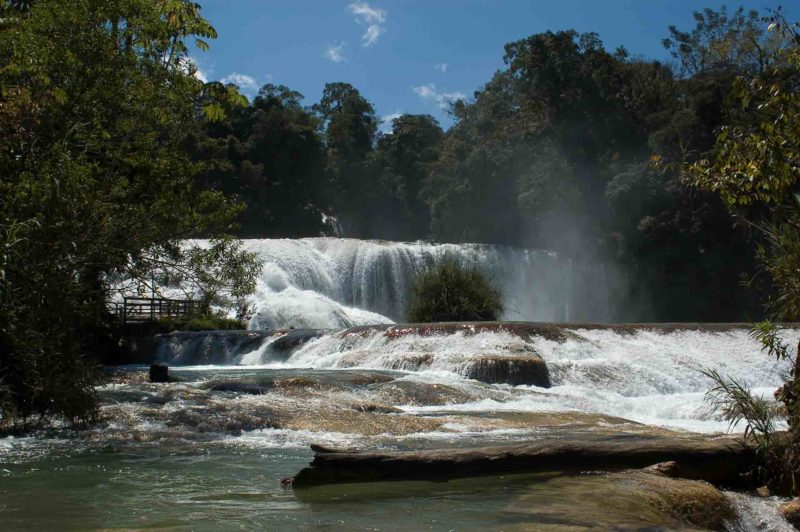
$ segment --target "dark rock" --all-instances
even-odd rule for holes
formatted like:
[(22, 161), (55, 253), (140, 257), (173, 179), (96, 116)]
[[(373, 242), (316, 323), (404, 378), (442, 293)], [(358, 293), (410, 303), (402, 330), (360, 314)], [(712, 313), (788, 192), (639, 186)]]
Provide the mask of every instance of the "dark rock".
[(512, 473), (525, 473), (555, 471), (614, 470), (640, 468), (656, 463), (675, 460), (691, 479), (700, 479), (716, 484), (731, 484), (737, 481), (740, 473), (751, 468), (755, 457), (753, 449), (736, 440), (728, 438), (694, 439), (661, 437), (657, 438), (581, 442), (577, 441), (539, 442), (514, 445), (468, 449), (438, 449), (434, 450), (369, 452), (349, 451), (336, 452), (330, 449), (315, 455), (310, 466), (300, 471), (295, 478), (295, 487), (352, 482), (408, 480), (427, 480), (440, 481), (456, 478)]
[(247, 395), (260, 395), (265, 393), (274, 386), (272, 382), (252, 382), (230, 381), (226, 381), (214, 384), (209, 389), (214, 392), (229, 392)]
[(543, 359), (537, 355), (532, 353), (523, 355), (493, 355), (476, 357), (465, 362), (460, 373), (465, 377), (488, 383), (504, 383), (514, 385), (533, 385), (541, 387), (550, 387), (551, 383), (547, 366)]
[(375, 413), (392, 414), (403, 413), (403, 410), (393, 406), (380, 404), (376, 403), (369, 402), (365, 403), (359, 403), (353, 405), (354, 410), (365, 413)]
[(273, 341), (269, 346), (270, 352), (277, 360), (285, 360), (289, 358), (297, 348), (301, 346), (308, 341), (324, 335), (327, 331), (318, 329), (291, 329), (288, 331), (279, 331), (280, 337)]
[(172, 366), (218, 364), (229, 364), (237, 362), (242, 355), (259, 348), (263, 341), (274, 333), (263, 331), (224, 330), (222, 331), (180, 331), (156, 335), (147, 339), (140, 339), (136, 346), (137, 358), (146, 360), (150, 362), (165, 363)]
[(156, 364), (151, 364), (149, 372), (149, 378), (150, 382), (157, 383), (168, 383), (173, 381), (168, 372), (168, 366), (164, 365)]

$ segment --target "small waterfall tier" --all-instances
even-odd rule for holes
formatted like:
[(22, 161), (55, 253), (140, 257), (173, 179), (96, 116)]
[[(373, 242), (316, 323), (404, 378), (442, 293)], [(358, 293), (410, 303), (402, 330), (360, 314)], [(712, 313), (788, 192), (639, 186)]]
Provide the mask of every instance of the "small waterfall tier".
[[(502, 319), (532, 321), (570, 321), (575, 271), (571, 263), (548, 251), (475, 244), (456, 244), (406, 243), (334, 238), (307, 238), (303, 239), (278, 239), (246, 240), (245, 245), (265, 262), (256, 292), (251, 299), (255, 312), (250, 323), (250, 329), (301, 328), (339, 328), (370, 324), (384, 324), (404, 321), (410, 293), (415, 277), (439, 257), (447, 255), (456, 257), (465, 264), (477, 266), (488, 275), (492, 282), (502, 293), (506, 309)], [(607, 318), (600, 311), (591, 317), (598, 322)]]

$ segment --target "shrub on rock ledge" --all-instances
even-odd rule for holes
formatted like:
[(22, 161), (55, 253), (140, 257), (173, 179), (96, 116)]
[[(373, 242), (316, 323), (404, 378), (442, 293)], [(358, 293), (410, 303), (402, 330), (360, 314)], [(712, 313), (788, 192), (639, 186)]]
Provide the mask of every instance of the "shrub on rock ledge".
[(493, 321), (499, 319), (503, 309), (500, 292), (493, 287), (486, 275), (473, 266), (464, 265), (457, 258), (450, 256), (443, 256), (415, 280), (407, 315), (409, 322), (423, 323), (457, 321)]

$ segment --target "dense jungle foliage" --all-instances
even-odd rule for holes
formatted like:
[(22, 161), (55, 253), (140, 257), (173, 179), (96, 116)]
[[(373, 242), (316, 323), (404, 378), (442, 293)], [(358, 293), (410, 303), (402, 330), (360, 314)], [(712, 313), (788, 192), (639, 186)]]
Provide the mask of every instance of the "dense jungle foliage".
[[(800, 314), (800, 159), (800, 24), (788, 22), (778, 9), (766, 18), (776, 44), (767, 62), (763, 62), (750, 76), (741, 76), (735, 80), (730, 96), (731, 107), (738, 111), (719, 128), (713, 153), (711, 157), (684, 161), (682, 172), (687, 184), (719, 195), (733, 215), (751, 225), (757, 244), (756, 259), (775, 296), (766, 298), (769, 315), (776, 320), (798, 321)], [(785, 361), (790, 368), (785, 383), (773, 395), (781, 405), (788, 424), (788, 430), (784, 435), (777, 430), (771, 402), (753, 394), (745, 383), (730, 379), (713, 370), (706, 372), (716, 384), (707, 394), (713, 406), (732, 422), (745, 424), (745, 434), (756, 441), (760, 462), (756, 475), (776, 492), (800, 494), (800, 345), (795, 349), (785, 340), (779, 326), (769, 320), (755, 326), (752, 335), (762, 343), (765, 355)]]
[(606, 264), (622, 270), (631, 282), (622, 290), (617, 320), (741, 321), (764, 316), (759, 293), (742, 285), (756, 270), (749, 225), (735, 224), (719, 195), (683, 184), (677, 163), (706, 159), (713, 155), (718, 128), (732, 121), (747, 120), (730, 98), (738, 77), (750, 78), (766, 71), (790, 42), (769, 31), (760, 14), (740, 8), (732, 12), (707, 10), (695, 13), (695, 28), (667, 28), (663, 42), (673, 59), (666, 63), (639, 58), (622, 48), (608, 52), (597, 34), (563, 31), (542, 33), (505, 45), (504, 67), (469, 99), (452, 104), (453, 127), (446, 131), (429, 115), (404, 115), (393, 120), (391, 133), (380, 133), (375, 109), (356, 88), (346, 83), (327, 83), (320, 102), (304, 107), (302, 95), (282, 85), (265, 85), (250, 105), (235, 110), (224, 120), (214, 123), (200, 122), (184, 142), (193, 159), (206, 165), (202, 179), (206, 187), (240, 197), (246, 206), (239, 235), (247, 237), (295, 237), (331, 234), (334, 228), (322, 221), (334, 216), (347, 237), (503, 244), (551, 249), (569, 257)]
[[(115, 326), (106, 304), (123, 285), (156, 290), (153, 282), (183, 279), (211, 303), (235, 305), (252, 289), (260, 265), (231, 235), (242, 206), (217, 191), (199, 187), (198, 168), (178, 145), (201, 116), (216, 117), (244, 100), (234, 89), (215, 83), (205, 85), (194, 78), (186, 62), (189, 42), (202, 47), (216, 34), (194, 3), (178, 0), (50, 0), (38, 2), (7, 0), (0, 2), (0, 280), (0, 427), (23, 426), (54, 416), (74, 422), (91, 422), (95, 417), (99, 359), (115, 347)], [(215, 237), (207, 248), (185, 245), (185, 239), (200, 236)]]

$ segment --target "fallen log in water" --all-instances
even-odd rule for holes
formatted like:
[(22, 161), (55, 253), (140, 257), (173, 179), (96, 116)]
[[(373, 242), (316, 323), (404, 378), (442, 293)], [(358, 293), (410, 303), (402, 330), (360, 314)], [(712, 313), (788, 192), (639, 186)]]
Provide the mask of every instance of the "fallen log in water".
[(293, 486), (299, 488), (325, 484), (380, 481), (419, 480), (437, 481), (474, 476), (555, 471), (615, 470), (646, 467), (661, 462), (674, 461), (673, 475), (689, 479), (705, 480), (714, 484), (736, 484), (740, 482), (740, 475), (750, 469), (755, 458), (753, 449), (737, 440), (729, 438), (701, 439), (662, 438), (644, 440), (635, 438), (627, 440), (572, 442), (568, 441), (527, 443), (518, 445), (463, 449), (445, 449), (414, 451), (361, 452), (330, 449), (319, 446), (311, 446), (316, 453), (310, 465), (299, 472), (294, 479)]

